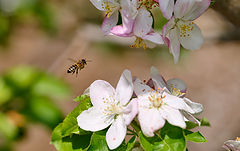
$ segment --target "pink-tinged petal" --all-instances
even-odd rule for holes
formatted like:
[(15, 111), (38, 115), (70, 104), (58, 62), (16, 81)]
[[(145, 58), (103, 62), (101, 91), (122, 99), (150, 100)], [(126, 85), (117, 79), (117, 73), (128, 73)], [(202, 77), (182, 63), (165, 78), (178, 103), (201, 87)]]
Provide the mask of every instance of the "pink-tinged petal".
[(141, 7), (138, 11), (138, 14), (135, 21), (133, 31), (134, 35), (136, 35), (138, 37), (143, 37), (151, 31), (153, 22), (153, 19), (150, 13), (145, 7)]
[(109, 148), (112, 150), (118, 147), (119, 146), (120, 146), (124, 139), (126, 135), (126, 132), (127, 128), (122, 117), (119, 115), (114, 121), (108, 130), (106, 134), (106, 140)]
[(170, 19), (172, 17), (174, 6), (174, 0), (159, 0), (160, 9), (161, 9), (163, 15), (166, 19)]
[(169, 48), (170, 52), (173, 56), (174, 58), (174, 62), (175, 64), (178, 63), (180, 52), (180, 43), (178, 37), (178, 33), (176, 32), (178, 32), (176, 28), (175, 28), (171, 30), (170, 29), (169, 36), (170, 43)]
[[(179, 22), (179, 30), (178, 34), (179, 40), (182, 46), (187, 49), (189, 50), (193, 50), (200, 49), (200, 48), (203, 43), (203, 37), (200, 29), (197, 25), (192, 22)], [(191, 30), (184, 29), (185, 26)]]
[(165, 123), (165, 119), (161, 116), (161, 112), (160, 112), (156, 109), (155, 108), (151, 109), (143, 108), (140, 106), (139, 107), (138, 119), (141, 127), (142, 132), (148, 137), (152, 137), (154, 136), (154, 132), (158, 130), (163, 127)]
[(227, 140), (229, 141), (224, 142), (224, 146), (223, 147), (229, 151), (240, 151), (240, 141), (231, 140)]
[(121, 12), (122, 16), (122, 20), (123, 24), (121, 25), (115, 26), (109, 31), (113, 34), (117, 36), (124, 37), (129, 37), (133, 36), (132, 32), (135, 19), (131, 19), (124, 15), (126, 14), (122, 13)]
[(168, 34), (170, 29), (171, 30), (175, 25), (175, 20), (174, 22), (175, 18), (173, 16), (163, 27), (162, 32), (162, 36), (165, 38)]
[(167, 85), (168, 89), (172, 91), (174, 89), (172, 88), (176, 88), (179, 89), (182, 93), (186, 93), (187, 89), (187, 87), (184, 81), (180, 79), (174, 78), (175, 79), (170, 79), (167, 81)]
[(175, 18), (180, 18), (184, 17), (184, 15), (190, 11), (194, 5), (195, 2), (198, 1), (202, 1), (200, 0), (177, 0), (177, 1), (174, 7), (174, 14)]
[(133, 86), (131, 72), (128, 70), (124, 70), (124, 72), (123, 72), (117, 85), (116, 92), (117, 98), (120, 102), (123, 105), (127, 104), (131, 98), (133, 93)]
[(184, 121), (191, 121), (199, 125), (200, 127), (201, 123), (201, 122), (192, 115), (192, 114), (182, 110), (181, 112), (182, 114), (187, 120)]
[(203, 108), (202, 104), (194, 102), (193, 102), (189, 99), (185, 97), (183, 98), (186, 104), (190, 107), (191, 107), (194, 112), (194, 114), (201, 114), (199, 113), (203, 112)]
[(150, 76), (152, 79), (154, 86), (155, 90), (163, 88), (167, 86), (166, 83), (165, 79), (160, 75), (158, 69), (153, 66), (152, 66), (150, 70)]
[(142, 39), (150, 41), (157, 44), (164, 44), (164, 42), (160, 34), (157, 33), (153, 31), (143, 36)]
[(151, 91), (153, 90), (147, 85), (141, 81), (141, 80), (137, 78), (134, 82), (134, 91), (137, 96), (139, 96), (150, 92)]
[(183, 99), (173, 95), (171, 95), (165, 92), (163, 92), (163, 96), (165, 96), (164, 101), (167, 105), (172, 107), (172, 108), (184, 110), (188, 112), (193, 114), (194, 113), (193, 109), (186, 104)]
[(92, 107), (87, 110), (83, 111), (77, 118), (78, 126), (82, 129), (88, 131), (93, 131), (93, 132), (105, 129), (106, 128), (114, 121), (114, 116), (108, 116), (104, 115), (101, 111), (94, 107)]
[(183, 115), (181, 114), (179, 110), (173, 108), (166, 105), (162, 107), (161, 108), (163, 117), (171, 124), (175, 126), (181, 127), (181, 128), (185, 129), (186, 127), (186, 123), (185, 123)]
[(91, 101), (94, 107), (101, 108), (105, 106), (107, 105), (103, 102), (107, 100), (106, 99), (111, 97), (115, 97), (115, 90), (108, 82), (101, 80), (97, 80), (93, 82), (90, 86), (90, 95)]
[(117, 36), (124, 37), (129, 37), (133, 36), (132, 31), (133, 31), (133, 27), (135, 20), (136, 17), (138, 12), (137, 9), (137, 2), (136, 0), (130, 1), (132, 0), (123, 0), (125, 1), (121, 1), (121, 11), (122, 21), (122, 25), (116, 26), (111, 29), (111, 33)]
[(129, 125), (136, 116), (138, 112), (138, 103), (137, 99), (132, 99), (131, 101), (124, 110), (124, 114), (122, 115), (124, 120), (124, 123), (127, 125)]
[(115, 26), (116, 26), (116, 25), (118, 21), (118, 16), (119, 12), (117, 11), (115, 11), (110, 17), (106, 17), (108, 16), (106, 15), (102, 24), (101, 28), (104, 33), (104, 35), (108, 35), (109, 34), (111, 29)]
[(191, 8), (191, 9), (188, 10), (188, 12), (186, 12), (183, 18), (185, 20), (194, 20), (196, 19), (204, 13), (208, 8), (210, 6), (211, 0), (193, 0), (194, 2), (194, 3)]

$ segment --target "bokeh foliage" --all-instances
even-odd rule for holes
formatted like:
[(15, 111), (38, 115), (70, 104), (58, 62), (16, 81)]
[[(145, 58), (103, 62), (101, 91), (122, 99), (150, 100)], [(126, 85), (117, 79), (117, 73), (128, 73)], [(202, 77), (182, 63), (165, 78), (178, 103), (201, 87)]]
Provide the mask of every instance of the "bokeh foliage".
[(0, 76), (0, 140), (4, 141), (0, 142), (0, 150), (11, 150), (11, 144), (15, 141), (23, 137), (28, 124), (33, 122), (42, 124), (51, 129), (52, 129), (59, 123), (63, 120), (63, 115), (60, 109), (56, 104), (55, 101), (65, 100), (70, 94), (70, 90), (66, 84), (56, 77), (44, 72), (34, 68), (27, 66), (21, 66), (10, 69)]
[(45, 0), (0, 0), (0, 44), (6, 44), (9, 36), (14, 29), (14, 28), (20, 24), (32, 19), (38, 22), (40, 27), (45, 31), (50, 34), (55, 34), (57, 30), (57, 26), (54, 13), (49, 1)]

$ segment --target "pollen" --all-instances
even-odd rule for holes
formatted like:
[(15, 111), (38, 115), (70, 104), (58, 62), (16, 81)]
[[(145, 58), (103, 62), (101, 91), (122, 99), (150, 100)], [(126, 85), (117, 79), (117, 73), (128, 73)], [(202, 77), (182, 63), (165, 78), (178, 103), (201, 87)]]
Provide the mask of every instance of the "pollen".
[(186, 37), (190, 37), (191, 33), (192, 32), (194, 28), (193, 24), (195, 23), (192, 22), (188, 24), (182, 24), (179, 26), (180, 32), (180, 37), (184, 37), (185, 38)]
[(112, 3), (106, 2), (105, 1), (102, 5), (102, 9), (106, 10), (105, 11), (106, 16), (107, 14), (107, 18), (108, 18), (113, 14), (113, 10), (117, 7), (110, 4)]
[(138, 0), (139, 2), (139, 8), (143, 6), (145, 6), (147, 10), (151, 10), (152, 8), (159, 7), (159, 5), (156, 1), (152, 0)]
[(162, 100), (167, 96), (164, 95), (163, 97), (161, 93), (160, 95), (160, 93), (156, 91), (157, 92), (152, 92), (148, 98), (148, 99), (151, 103), (153, 105), (149, 108), (153, 108), (151, 107), (156, 108), (157, 108), (157, 109), (161, 107), (163, 105), (164, 101)]
[(133, 47), (138, 48), (144, 47), (142, 48), (146, 49), (147, 47), (147, 46), (143, 39), (138, 37), (137, 37), (133, 45), (130, 45), (131, 48), (135, 48)]
[(175, 88), (172, 88), (172, 95), (180, 97), (181, 96), (185, 95), (185, 93), (182, 93), (179, 89)]
[(236, 141), (240, 141), (240, 137), (238, 137), (237, 136)]

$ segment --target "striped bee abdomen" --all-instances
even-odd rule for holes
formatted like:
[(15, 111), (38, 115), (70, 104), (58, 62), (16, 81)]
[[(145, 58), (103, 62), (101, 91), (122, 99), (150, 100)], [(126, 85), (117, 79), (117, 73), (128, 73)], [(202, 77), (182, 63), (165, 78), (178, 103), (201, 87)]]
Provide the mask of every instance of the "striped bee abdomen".
[(75, 73), (75, 70), (79, 67), (75, 64), (71, 66), (67, 71), (67, 73)]

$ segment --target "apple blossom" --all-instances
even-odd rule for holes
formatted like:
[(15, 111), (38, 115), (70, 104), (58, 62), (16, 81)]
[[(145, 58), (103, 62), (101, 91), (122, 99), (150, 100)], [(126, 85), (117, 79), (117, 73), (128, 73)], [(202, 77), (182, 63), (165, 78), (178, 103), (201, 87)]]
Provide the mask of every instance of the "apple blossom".
[(129, 11), (121, 12), (123, 21), (123, 24), (121, 25), (115, 26), (111, 29), (111, 33), (114, 35), (122, 37), (130, 37), (134, 36), (136, 37), (135, 44), (133, 45), (131, 45), (131, 47), (135, 47), (137, 48), (142, 47), (145, 49), (148, 47), (153, 47), (150, 45), (154, 43), (157, 44), (162, 44), (164, 43), (160, 34), (156, 33), (152, 28), (153, 20), (152, 16), (145, 5), (142, 4), (143, 2), (139, 4), (141, 5), (133, 5), (136, 7), (133, 9), (137, 10), (137, 14), (135, 18), (128, 19), (130, 18), (128, 17)]
[(135, 117), (138, 111), (137, 108), (137, 100), (135, 99), (130, 100), (132, 96), (133, 92), (133, 86), (132, 79), (130, 71), (125, 70), (122, 74), (117, 86), (116, 91), (108, 82), (101, 80), (97, 80), (91, 84), (89, 90), (91, 102), (94, 106), (84, 111), (77, 117), (78, 124), (81, 129), (94, 132), (97, 131), (102, 130), (110, 126), (106, 134), (106, 140), (108, 145), (110, 149), (114, 149), (118, 147), (123, 141), (126, 135), (127, 127)]
[(118, 20), (119, 11), (121, 7), (119, 0), (90, 0), (91, 2), (95, 7), (101, 11), (104, 11), (106, 15), (103, 22), (102, 27), (101, 27), (106, 36), (108, 34), (109, 34), (110, 29), (117, 24)]
[(238, 136), (236, 140), (229, 140), (225, 142), (224, 143), (223, 148), (227, 149), (229, 151), (240, 151), (240, 139)]
[[(170, 53), (172, 53), (174, 58), (174, 62), (177, 63), (179, 58), (180, 50), (180, 45), (181, 45), (185, 48), (191, 50), (195, 50), (200, 48), (203, 42), (203, 39), (201, 31), (199, 27), (195, 24), (192, 21), (196, 19), (205, 12), (208, 7), (209, 7), (211, 0), (177, 0), (175, 4), (176, 5), (172, 5), (174, 0), (159, 0), (159, 4), (164, 16), (168, 19), (170, 19), (164, 26), (162, 31), (162, 35), (163, 39), (168, 46), (170, 51)], [(174, 14), (173, 16), (171, 15)]]
[(183, 98), (183, 101), (194, 111), (193, 113), (187, 112), (183, 110), (181, 111), (184, 116), (189, 120), (196, 122), (200, 125), (200, 122), (192, 115), (200, 114), (203, 110), (203, 106), (199, 103), (192, 102), (191, 100), (185, 97), (187, 87), (184, 81), (180, 79), (171, 79), (166, 81), (159, 73), (157, 69), (155, 67), (151, 67), (151, 77), (155, 89), (160, 88), (167, 88), (166, 91), (172, 95), (176, 96), (180, 98)]
[(137, 78), (134, 82), (134, 92), (136, 93), (138, 102), (138, 111), (139, 109), (138, 118), (142, 131), (146, 136), (150, 137), (154, 137), (154, 132), (160, 129), (164, 126), (166, 120), (171, 124), (182, 128), (186, 128), (186, 123), (185, 125), (184, 117), (181, 113), (180, 110), (184, 110), (191, 113), (195, 113), (194, 112), (183, 100), (183, 99), (176, 96), (174, 96), (159, 88), (154, 90)]

